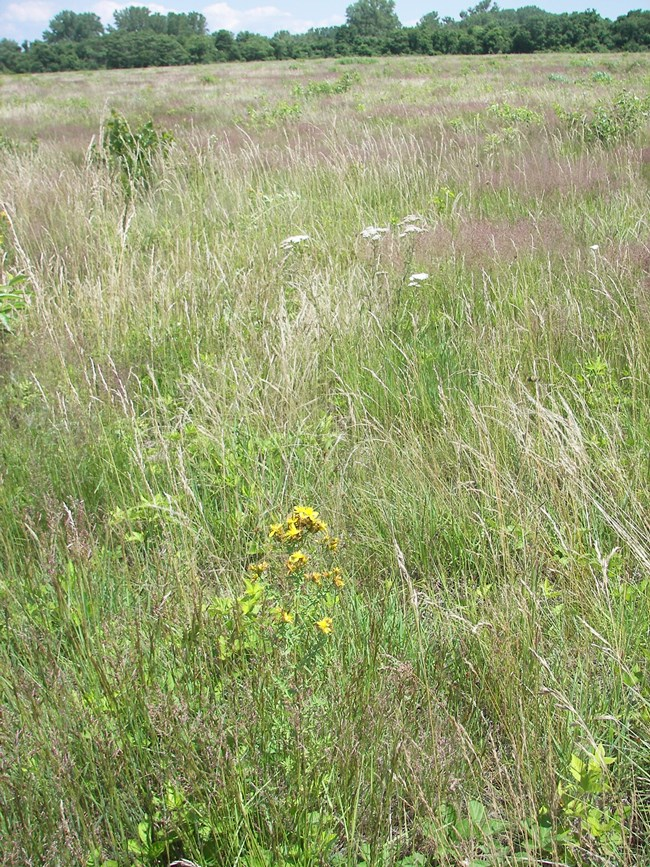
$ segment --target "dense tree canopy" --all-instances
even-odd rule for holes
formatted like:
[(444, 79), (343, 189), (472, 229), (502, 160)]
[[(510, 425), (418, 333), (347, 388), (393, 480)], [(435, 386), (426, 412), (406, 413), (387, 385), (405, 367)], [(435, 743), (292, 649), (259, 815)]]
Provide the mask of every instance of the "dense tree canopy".
[(167, 34), (167, 25), (166, 16), (156, 13), (151, 13), (147, 7), (133, 6), (122, 9), (116, 10), (113, 15), (115, 23), (115, 29), (119, 32), (133, 32), (150, 31)]
[(394, 0), (356, 0), (356, 2), (349, 6), (346, 11), (347, 23), (353, 35), (363, 37), (386, 37), (402, 26), (395, 12), (395, 5)]
[(51, 43), (67, 40), (78, 42), (104, 34), (104, 28), (100, 18), (95, 13), (78, 13), (68, 10), (64, 10), (56, 15), (50, 22), (49, 29), (44, 32), (43, 37), (46, 42)]
[(244, 31), (236, 35), (224, 29), (208, 35), (206, 18), (199, 12), (158, 14), (143, 6), (131, 6), (114, 11), (114, 24), (105, 29), (97, 15), (64, 10), (53, 17), (41, 40), (21, 45), (11, 39), (0, 39), (0, 72), (31, 72), (209, 63), (217, 61), (240, 61), (357, 55), (406, 54), (478, 54), (527, 53), (539, 51), (650, 51), (650, 11), (637, 9), (610, 21), (593, 11), (553, 14), (531, 5), (516, 9), (501, 9), (491, 0), (481, 0), (461, 13), (458, 21), (431, 10), (413, 27), (402, 27), (396, 14), (394, 0), (357, 0), (347, 7), (347, 23), (336, 27), (314, 28), (301, 35), (280, 31), (271, 38)]

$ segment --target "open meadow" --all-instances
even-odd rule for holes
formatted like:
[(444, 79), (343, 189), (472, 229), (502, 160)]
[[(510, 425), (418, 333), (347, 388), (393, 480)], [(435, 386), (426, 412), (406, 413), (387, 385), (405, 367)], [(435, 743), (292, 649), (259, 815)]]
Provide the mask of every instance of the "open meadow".
[(340, 59), (0, 77), (0, 862), (7, 867), (167, 867), (180, 859), (201, 867), (480, 867), (528, 864), (582, 867), (648, 867), (650, 849), (650, 55), (551, 55)]

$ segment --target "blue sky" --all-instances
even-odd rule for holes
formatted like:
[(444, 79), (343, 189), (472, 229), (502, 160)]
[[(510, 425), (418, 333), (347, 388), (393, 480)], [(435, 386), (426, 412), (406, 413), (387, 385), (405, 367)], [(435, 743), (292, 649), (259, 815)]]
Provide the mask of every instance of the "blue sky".
[[(63, 9), (96, 12), (106, 25), (112, 21), (113, 11), (131, 5), (146, 5), (153, 11), (200, 11), (206, 16), (210, 31), (225, 28), (233, 31), (246, 30), (271, 35), (278, 30), (285, 29), (294, 32), (303, 32), (312, 26), (325, 26), (344, 23), (346, 6), (353, 0), (242, 0), (165, 0), (149, 3), (144, 0), (18, 0), (0, 0), (0, 37), (22, 40), (39, 38), (53, 16)], [(406, 25), (415, 23), (426, 13), (434, 11), (457, 18), (460, 11), (476, 4), (474, 0), (396, 0), (396, 10), (402, 23)], [(604, 17), (615, 18), (631, 9), (642, 8), (642, 4), (630, 0), (630, 5), (624, 5), (618, 0), (539, 0), (536, 5), (552, 12), (580, 11), (594, 7)], [(520, 0), (516, 2), (500, 1), (501, 8), (515, 8), (526, 5), (533, 5), (534, 0)]]

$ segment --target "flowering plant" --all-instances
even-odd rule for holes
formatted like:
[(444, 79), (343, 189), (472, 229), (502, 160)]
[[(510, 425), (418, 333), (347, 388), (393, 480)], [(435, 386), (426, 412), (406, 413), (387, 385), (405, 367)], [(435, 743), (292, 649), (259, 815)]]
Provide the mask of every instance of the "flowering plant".
[(339, 601), (339, 592), (346, 585), (341, 569), (333, 562), (340, 544), (339, 538), (330, 534), (327, 525), (312, 507), (297, 505), (289, 513), (284, 521), (270, 524), (266, 557), (248, 565), (242, 594), (235, 598), (214, 600), (209, 607), (212, 614), (221, 617), (224, 629), (219, 639), (220, 657), (226, 659), (245, 649), (259, 649), (260, 642), (270, 638), (276, 646), (278, 637), (285, 652), (292, 652), (296, 662), (305, 667), (314, 654), (335, 630), (333, 612)]

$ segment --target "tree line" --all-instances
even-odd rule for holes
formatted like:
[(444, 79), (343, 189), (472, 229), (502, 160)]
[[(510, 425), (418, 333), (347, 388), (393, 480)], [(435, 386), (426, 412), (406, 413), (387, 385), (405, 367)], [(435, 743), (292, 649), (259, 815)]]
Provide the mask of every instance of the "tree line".
[(0, 72), (12, 73), (167, 66), (221, 62), (346, 56), (529, 53), (543, 51), (644, 51), (650, 49), (650, 10), (633, 10), (612, 21), (593, 11), (553, 14), (532, 5), (517, 9), (502, 9), (490, 0), (483, 0), (460, 14), (459, 21), (430, 11), (414, 27), (401, 26), (393, 0), (357, 0), (346, 9), (346, 21), (343, 25), (312, 29), (302, 34), (292, 34), (285, 30), (268, 37), (246, 31), (235, 34), (223, 29), (209, 34), (205, 16), (196, 12), (159, 14), (137, 5), (114, 12), (114, 23), (106, 28), (96, 13), (63, 11), (53, 17), (41, 40), (19, 43), (10, 39), (0, 39)]

